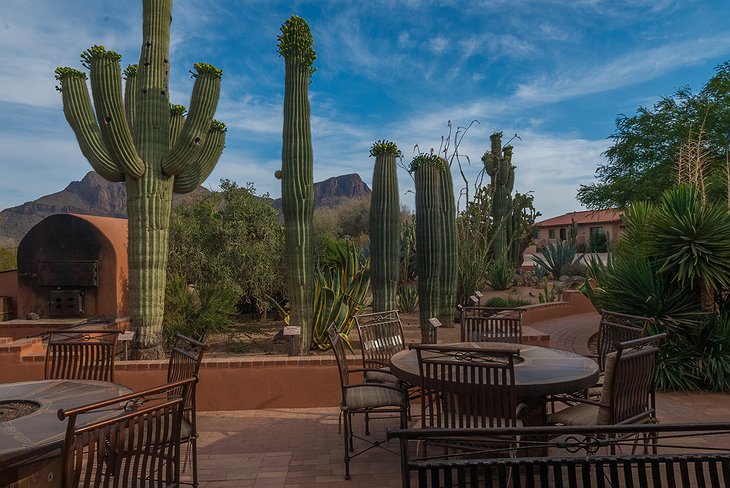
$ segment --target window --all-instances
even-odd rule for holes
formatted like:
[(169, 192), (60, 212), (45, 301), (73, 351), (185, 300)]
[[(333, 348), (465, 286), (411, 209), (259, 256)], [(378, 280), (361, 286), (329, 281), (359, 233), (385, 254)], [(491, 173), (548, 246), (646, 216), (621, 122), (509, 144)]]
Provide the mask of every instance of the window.
[(592, 236), (597, 234), (601, 234), (605, 231), (603, 231), (603, 227), (590, 227), (590, 235)]
[(550, 229), (548, 232), (548, 238), (551, 239), (555, 239), (555, 229)]

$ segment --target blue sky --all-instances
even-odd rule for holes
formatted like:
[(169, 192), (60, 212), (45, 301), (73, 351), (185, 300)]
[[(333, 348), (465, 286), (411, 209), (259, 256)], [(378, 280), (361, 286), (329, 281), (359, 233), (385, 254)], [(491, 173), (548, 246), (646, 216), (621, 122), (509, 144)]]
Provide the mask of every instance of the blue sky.
[[(730, 3), (725, 0), (511, 0), (463, 1), (391, 0), (347, 1), (177, 0), (173, 10), (171, 57), (171, 102), (187, 104), (193, 84), (188, 72), (196, 61), (210, 62), (225, 71), (217, 117), (229, 126), (226, 151), (205, 186), (215, 189), (221, 178), (254, 183), (258, 191), (280, 196), (279, 182), (272, 176), (280, 166), (284, 63), (275, 50), (280, 24), (293, 13), (305, 18), (311, 26), (318, 58), (310, 89), (315, 181), (355, 171), (369, 184), (374, 160), (367, 155), (371, 143), (382, 138), (396, 141), (409, 163), (416, 143), (423, 150), (439, 146), (450, 119), (456, 127), (478, 120), (463, 140), (459, 151), (472, 159), (465, 174), (473, 183), (492, 132), (502, 130), (507, 138), (517, 132), (513, 162), (517, 167), (515, 189), (521, 192), (534, 191), (536, 207), (546, 218), (581, 208), (575, 199), (578, 185), (592, 182), (619, 113), (629, 114), (686, 84), (696, 91), (714, 74), (713, 68), (730, 57)], [(58, 65), (80, 68), (79, 53), (96, 43), (123, 54), (123, 65), (137, 63), (141, 36), (141, 2), (129, 0), (3, 0), (0, 38), (0, 210), (64, 188), (70, 181), (82, 178), (89, 169), (62, 114), (60, 95), (54, 89), (53, 69)], [(412, 180), (404, 170), (399, 173), (402, 202), (413, 205)]]

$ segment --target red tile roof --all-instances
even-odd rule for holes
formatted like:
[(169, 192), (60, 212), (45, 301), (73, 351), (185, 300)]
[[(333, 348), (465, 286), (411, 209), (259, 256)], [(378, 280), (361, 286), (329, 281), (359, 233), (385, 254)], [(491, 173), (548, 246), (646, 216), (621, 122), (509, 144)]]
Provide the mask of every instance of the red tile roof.
[(589, 224), (613, 222), (620, 221), (623, 214), (623, 212), (617, 209), (612, 209), (608, 210), (571, 212), (555, 217), (541, 221), (536, 224), (540, 227), (546, 227), (570, 225), (574, 221), (580, 224)]

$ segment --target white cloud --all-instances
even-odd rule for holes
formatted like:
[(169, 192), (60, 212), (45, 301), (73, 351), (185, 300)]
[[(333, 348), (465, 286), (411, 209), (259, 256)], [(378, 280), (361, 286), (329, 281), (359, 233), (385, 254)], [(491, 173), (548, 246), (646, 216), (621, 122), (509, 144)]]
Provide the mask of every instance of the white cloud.
[(515, 93), (517, 99), (540, 103), (551, 103), (589, 94), (603, 92), (653, 79), (672, 70), (730, 54), (730, 33), (725, 33), (718, 36), (673, 43), (654, 48), (628, 53), (606, 62), (579, 63), (579, 67), (571, 69), (567, 73), (544, 75), (528, 83), (519, 84)]

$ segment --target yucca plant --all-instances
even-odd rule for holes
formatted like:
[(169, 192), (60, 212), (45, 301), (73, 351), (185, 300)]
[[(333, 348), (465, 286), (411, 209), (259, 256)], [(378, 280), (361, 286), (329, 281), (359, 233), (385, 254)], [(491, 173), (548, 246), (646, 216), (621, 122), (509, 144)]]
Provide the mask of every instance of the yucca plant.
[(555, 279), (560, 279), (560, 270), (567, 264), (572, 263), (576, 256), (576, 246), (565, 241), (558, 241), (554, 244), (550, 241), (541, 252), (543, 257), (533, 256), (533, 263), (542, 267), (551, 273)]
[(711, 311), (714, 293), (730, 285), (730, 215), (725, 207), (709, 203), (703, 203), (698, 191), (692, 186), (682, 185), (667, 191), (663, 194), (661, 203), (657, 206), (653, 224), (654, 240), (654, 252), (661, 264), (660, 272), (672, 277), (680, 287), (699, 288), (701, 293), (701, 302), (705, 310)]

